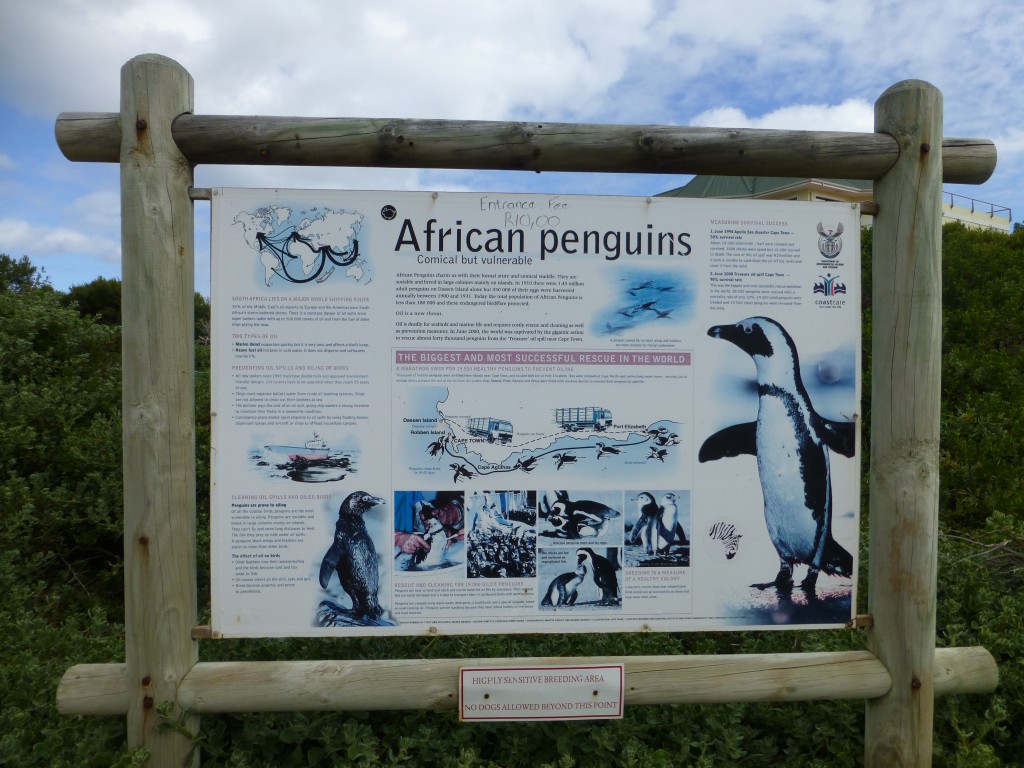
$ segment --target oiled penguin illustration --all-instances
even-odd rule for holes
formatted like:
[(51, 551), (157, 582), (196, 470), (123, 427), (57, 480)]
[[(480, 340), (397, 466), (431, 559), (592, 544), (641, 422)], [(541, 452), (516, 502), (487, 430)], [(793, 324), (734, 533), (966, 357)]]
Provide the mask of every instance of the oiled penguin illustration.
[(385, 501), (361, 490), (349, 495), (341, 504), (336, 525), (334, 541), (324, 557), (320, 568), (319, 579), (321, 587), (327, 588), (333, 573), (337, 573), (342, 587), (352, 601), (352, 616), (359, 619), (377, 620), (384, 614), (377, 597), (379, 582), (377, 554), (363, 519), (364, 513)]
[(853, 576), (853, 556), (833, 539), (831, 527), (833, 503), (828, 449), (851, 458), (855, 451), (855, 428), (852, 423), (827, 420), (814, 411), (800, 375), (797, 349), (791, 337), (779, 323), (767, 317), (751, 317), (731, 325), (712, 326), (707, 335), (729, 341), (751, 356), (757, 371), (758, 409), (757, 421), (729, 426), (706, 439), (698, 454), (701, 462), (747, 454), (756, 456), (764, 503), (764, 513), (769, 535), (780, 557), (780, 570), (773, 582), (750, 585), (763, 589), (774, 586), (782, 593), (792, 590), (794, 564), (806, 564), (809, 570), (800, 587), (813, 594), (819, 571), (846, 577)]

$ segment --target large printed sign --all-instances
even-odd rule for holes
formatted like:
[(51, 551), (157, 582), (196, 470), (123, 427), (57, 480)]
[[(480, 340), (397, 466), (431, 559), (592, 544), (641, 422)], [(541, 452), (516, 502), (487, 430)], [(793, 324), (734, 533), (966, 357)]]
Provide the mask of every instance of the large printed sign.
[(859, 211), (847, 204), (501, 194), (216, 189), (213, 195), (213, 628), (220, 636), (264, 636), (681, 630), (843, 626), (854, 612), (859, 514), (858, 432), (860, 385)]

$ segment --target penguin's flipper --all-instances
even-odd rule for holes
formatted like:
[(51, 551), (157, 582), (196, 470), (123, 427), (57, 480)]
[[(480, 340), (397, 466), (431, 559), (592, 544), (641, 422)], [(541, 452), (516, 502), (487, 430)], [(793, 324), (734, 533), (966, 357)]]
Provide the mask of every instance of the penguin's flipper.
[(336, 541), (324, 556), (320, 569), (319, 578), (319, 582), (322, 588), (327, 588), (333, 573), (334, 573), (342, 555), (342, 548)]
[(689, 546), (689, 542), (685, 532), (681, 525), (677, 521), (675, 528), (674, 535), (674, 539), (676, 543)]
[(815, 423), (815, 430), (819, 438), (833, 451), (847, 457), (855, 456), (856, 428), (854, 422), (838, 422), (818, 417)]
[(626, 541), (627, 544), (637, 544), (640, 540), (641, 532), (645, 523), (644, 518), (641, 516), (634, 525)]
[(699, 450), (698, 458), (701, 463), (728, 457), (734, 457), (740, 455), (756, 455), (756, 421), (731, 426), (721, 430), (706, 439)]

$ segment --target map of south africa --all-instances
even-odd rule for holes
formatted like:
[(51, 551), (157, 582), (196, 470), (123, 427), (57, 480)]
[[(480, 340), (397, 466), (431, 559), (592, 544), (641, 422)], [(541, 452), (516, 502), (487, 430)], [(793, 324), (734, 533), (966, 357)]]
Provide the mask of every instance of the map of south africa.
[(330, 277), (341, 266), (346, 278), (359, 282), (369, 282), (367, 261), (360, 257), (357, 237), (363, 225), (364, 216), (357, 212), (314, 207), (307, 209), (296, 209), (274, 205), (237, 213), (232, 223), (242, 225), (244, 239), (248, 246), (258, 253), (264, 272), (265, 283), (269, 287), (275, 277), (291, 283), (322, 282)]

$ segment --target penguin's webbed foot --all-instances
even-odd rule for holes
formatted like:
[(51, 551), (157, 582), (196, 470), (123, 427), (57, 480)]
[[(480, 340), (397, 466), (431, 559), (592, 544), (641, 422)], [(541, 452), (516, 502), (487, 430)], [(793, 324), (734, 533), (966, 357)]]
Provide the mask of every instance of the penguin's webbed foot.
[(792, 574), (793, 570), (791, 565), (784, 563), (775, 578), (773, 582), (751, 584), (750, 587), (762, 590), (774, 587), (780, 594), (791, 594), (794, 584)]
[(819, 572), (816, 568), (810, 567), (805, 578), (800, 583), (800, 588), (805, 592), (812, 594), (815, 592), (816, 584)]

